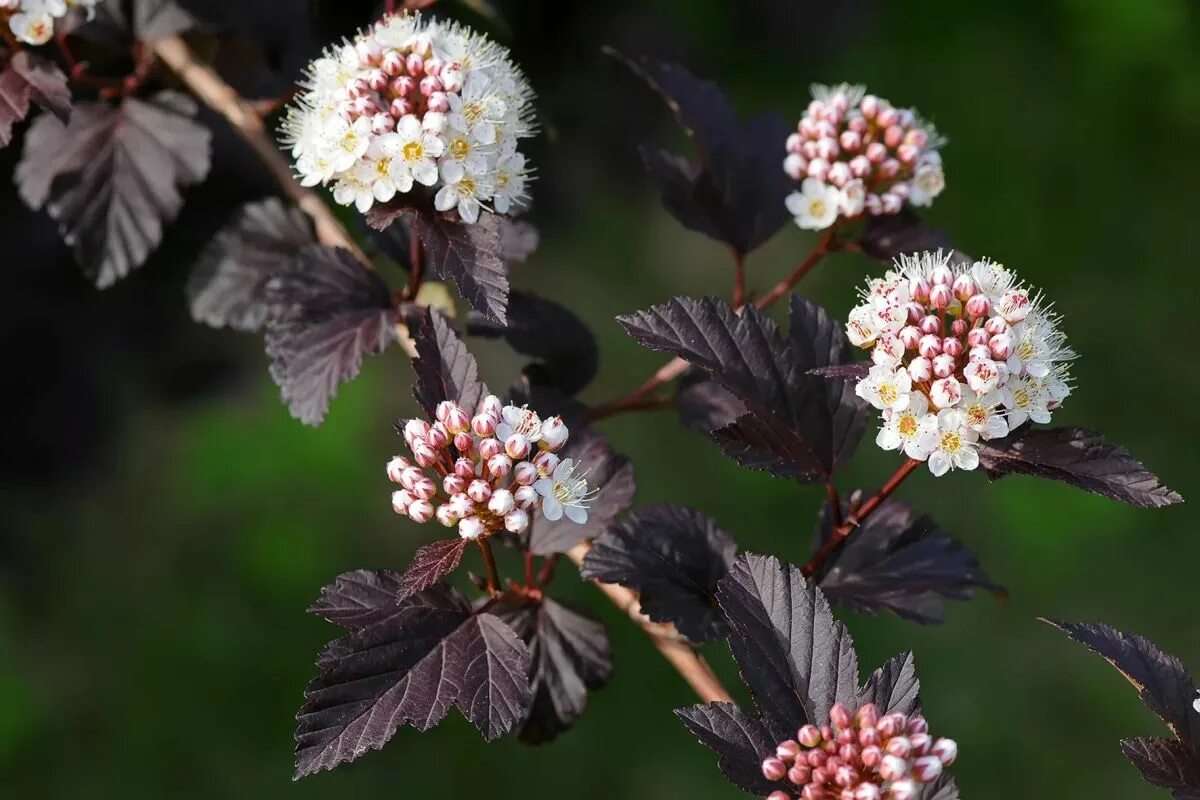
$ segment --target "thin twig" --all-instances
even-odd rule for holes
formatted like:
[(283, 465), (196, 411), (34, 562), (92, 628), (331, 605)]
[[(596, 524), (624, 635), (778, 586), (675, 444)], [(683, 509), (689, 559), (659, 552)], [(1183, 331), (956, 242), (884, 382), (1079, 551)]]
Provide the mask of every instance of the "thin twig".
[(756, 306), (761, 309), (770, 305), (785, 294), (817, 265), (824, 256), (838, 248), (837, 242), (835, 238), (836, 226), (831, 226), (822, 236), (815, 247), (801, 264), (786, 278), (782, 280), (755, 302)]
[(481, 537), (476, 540), (483, 557), (487, 575), (487, 590), (493, 595), (497, 594), (501, 585), (494, 557), (489, 543), (486, 538)]
[[(722, 685), (710, 667), (695, 651), (671, 624), (651, 622), (641, 611), (637, 594), (619, 585), (603, 583), (596, 581), (596, 585), (649, 636), (654, 645), (705, 702), (731, 702), (732, 698)], [(581, 543), (566, 555), (579, 566), (590, 549), (589, 543)]]
[(425, 250), (421, 239), (417, 237), (415, 231), (410, 230), (410, 273), (408, 282), (404, 293), (406, 298), (411, 301), (417, 297), (422, 283), (425, 258)]
[(197, 60), (186, 43), (178, 35), (154, 41), (151, 45), (154, 52), (202, 102), (224, 117), (247, 143), (287, 196), (312, 219), (318, 240), (325, 244), (349, 250), (366, 265), (371, 265), (369, 260), (342, 224), (317, 194), (300, 185), (295, 179), (288, 161), (280, 151), (253, 105), (244, 99), (209, 66)]
[(739, 250), (733, 248), (734, 268), (734, 285), (731, 303), (734, 308), (740, 308), (745, 301), (746, 284), (745, 273), (745, 255)]

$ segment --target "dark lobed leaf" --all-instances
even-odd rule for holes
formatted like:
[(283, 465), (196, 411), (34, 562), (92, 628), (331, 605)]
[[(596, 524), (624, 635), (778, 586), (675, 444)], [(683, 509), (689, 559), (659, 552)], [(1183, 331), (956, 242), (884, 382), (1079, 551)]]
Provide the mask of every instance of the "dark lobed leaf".
[[(911, 508), (896, 500), (888, 499), (828, 558), (816, 581), (830, 601), (866, 613), (889, 610), (903, 618), (926, 624), (944, 622), (944, 599), (968, 600), (976, 587), (1000, 592), (1002, 588), (991, 582), (974, 555), (959, 542), (941, 530), (930, 516), (922, 515), (915, 518)], [(814, 536), (814, 552), (829, 540), (835, 527), (831, 504), (827, 502), (822, 509)], [(843, 514), (849, 514), (854, 499), (844, 505)]]
[(1183, 502), (1183, 497), (1165, 485), (1124, 447), (1106, 442), (1100, 433), (1082, 428), (1056, 428), (1046, 429), (1028, 426), (1001, 440), (982, 443), (979, 449), (980, 463), (993, 480), (1011, 474), (1022, 474), (1062, 481), (1081, 489), (1142, 508), (1155, 508)]
[(678, 630), (694, 643), (722, 638), (727, 632), (726, 622), (715, 600), (718, 581), (726, 574), (735, 557), (736, 543), (731, 535), (718, 527), (715, 520), (693, 509), (667, 504), (655, 504), (634, 511), (596, 538), (581, 567), (581, 576), (586, 579), (619, 584), (638, 592), (642, 611), (653, 621), (674, 623)]
[(873, 702), (882, 715), (896, 712), (911, 715), (920, 709), (919, 693), (920, 687), (915, 668), (914, 658), (910, 650), (889, 659), (884, 665), (873, 672), (859, 692), (858, 706)]
[(782, 783), (769, 781), (762, 775), (762, 761), (773, 754), (779, 742), (760, 720), (747, 714), (732, 703), (714, 702), (675, 710), (676, 714), (701, 743), (719, 755), (718, 766), (728, 780), (743, 791), (763, 797), (781, 787)]
[(1122, 632), (1102, 623), (1073, 623), (1049, 619), (1043, 621), (1061, 630), (1099, 655), (1121, 672), (1138, 691), (1142, 702), (1166, 724), (1176, 737), (1200, 751), (1200, 714), (1192, 707), (1197, 695), (1191, 675), (1178, 658), (1163, 651), (1151, 641), (1141, 636)]
[(586, 415), (589, 408), (576, 398), (565, 394), (557, 388), (533, 383), (528, 375), (522, 374), (516, 380), (505, 395), (505, 403), (520, 406), (527, 406), (537, 412), (543, 419), (560, 415), (572, 431), (583, 429), (587, 423)]
[(535, 699), (521, 724), (519, 738), (526, 744), (546, 744), (570, 728), (585, 710), (589, 691), (597, 691), (606, 686), (611, 677), (612, 667), (610, 646), (604, 627), (600, 622), (576, 612), (548, 597), (536, 602), (508, 595), (504, 602), (493, 607), (490, 612), (504, 619), (529, 647), (532, 657), (531, 684)]
[(226, 227), (206, 247), (191, 274), (186, 289), (191, 312), (194, 320), (216, 327), (227, 326), (240, 331), (257, 331), (265, 324), (270, 311), (264, 300), (266, 285), (270, 278), (297, 258), (303, 249), (316, 242), (311, 227), (303, 213), (274, 197), (263, 201), (245, 204), (231, 224)]
[(393, 612), (330, 644), (319, 658), (323, 673), (311, 682), (305, 692), (306, 702), (297, 716), (296, 779), (353, 760), (370, 749), (380, 749), (403, 723), (424, 731), (440, 723), (452, 706), (458, 708), (490, 741), (514, 729), (526, 713), (533, 696), (528, 683), (530, 656), (528, 648), (508, 625), (492, 614), (474, 614), (463, 595), (441, 583), (395, 606)]
[(819, 367), (808, 370), (807, 374), (823, 378), (849, 380), (858, 381), (868, 376), (872, 365), (870, 362), (856, 362), (824, 367)]
[(648, 170), (662, 192), (664, 205), (685, 227), (725, 243), (745, 255), (769, 239), (790, 218), (784, 201), (793, 184), (780, 166), (784, 142), (789, 132), (788, 125), (774, 113), (763, 114), (741, 125), (732, 104), (715, 84), (698, 79), (681, 66), (644, 58), (635, 60), (608, 49), (663, 97), (697, 147), (699, 164), (665, 152), (647, 149), (642, 152)]
[(402, 601), (434, 585), (459, 566), (468, 542), (465, 538), (456, 536), (452, 539), (440, 540), (424, 545), (416, 551), (412, 561), (401, 577), (396, 600)]
[(1170, 790), (1175, 800), (1200, 800), (1200, 758), (1194, 750), (1181, 741), (1159, 738), (1139, 737), (1123, 739), (1121, 743), (1122, 752), (1137, 768), (1145, 780), (1154, 785)]
[(794, 478), (802, 482), (818, 480), (823, 473), (819, 471), (813, 456), (812, 447), (792, 429), (780, 424), (774, 418), (747, 413), (733, 423), (712, 432), (711, 436), (724, 453), (745, 468), (765, 470), (777, 477)]
[(746, 407), (736, 396), (711, 379), (692, 375), (686, 375), (680, 380), (676, 398), (676, 407), (681, 423), (691, 429), (707, 434), (733, 423), (737, 418), (746, 413)]
[(872, 216), (868, 218), (858, 242), (864, 253), (881, 261), (890, 262), (899, 256), (925, 251), (950, 250), (952, 247), (948, 236), (940, 230), (926, 226), (916, 211), (906, 205), (899, 213), (891, 215)]
[(794, 736), (797, 728), (806, 723), (828, 724), (830, 709), (837, 701), (854, 707), (858, 697), (858, 663), (852, 640), (842, 623), (834, 618), (827, 601), (817, 588), (806, 581), (798, 568), (781, 564), (777, 558), (744, 553), (718, 585), (717, 600), (732, 629), (729, 638), (730, 649), (762, 717), (776, 743)]
[(417, 357), (411, 361), (416, 378), (413, 388), (414, 397), (432, 419), (439, 402), (449, 400), (458, 403), (469, 413), (474, 414), (483, 398), (488, 394), (487, 386), (479, 379), (477, 362), (442, 313), (429, 307), (407, 314), (405, 321), (416, 346)]
[(99, 35), (115, 35), (126, 39), (144, 41), (169, 37), (193, 28), (198, 22), (178, 0), (109, 0), (98, 5), (95, 18), (88, 26), (102, 29)]
[(920, 785), (915, 800), (959, 800), (960, 796), (955, 777), (948, 773), (943, 773), (933, 783)]
[(288, 266), (275, 274), (265, 285), (264, 299), (271, 312), (266, 325), (266, 351), (271, 360), (271, 372), (292, 415), (308, 425), (320, 425), (340, 384), (358, 376), (364, 356), (381, 352), (396, 339), (397, 311), (387, 284), (347, 250), (319, 245), (309, 245)]
[(210, 170), (210, 132), (192, 120), (197, 107), (191, 99), (173, 92), (162, 92), (149, 100), (127, 98), (117, 108), (100, 102), (76, 105), (66, 126), (52, 116), (40, 116), (30, 129), (16, 177), (22, 199), (34, 210), (45, 206), (87, 274), (100, 289), (109, 286), (143, 263), (162, 238), (164, 224), (175, 219), (183, 203), (180, 189), (201, 182)]
[(401, 575), (391, 571), (356, 570), (340, 575), (334, 583), (323, 588), (320, 597), (307, 611), (350, 630), (358, 630), (395, 613), (401, 584)]
[(502, 338), (518, 353), (538, 359), (538, 363), (528, 366), (524, 371), (536, 385), (553, 387), (568, 395), (576, 394), (589, 384), (596, 374), (599, 361), (598, 347), (592, 332), (578, 316), (560, 304), (525, 292), (513, 291), (509, 296), (506, 325), (494, 322), (478, 312), (473, 312), (468, 316), (466, 327), (468, 334), (493, 338)]
[(625, 456), (615, 453), (603, 435), (591, 428), (572, 429), (567, 445), (558, 454), (561, 459), (569, 458), (576, 462), (585, 473), (588, 484), (595, 494), (588, 506), (588, 521), (582, 525), (571, 522), (565, 516), (556, 521), (551, 521), (538, 514), (531, 523), (530, 550), (537, 555), (564, 553), (586, 540), (595, 538), (607, 528), (619, 514), (631, 505), (636, 488), (633, 465)]
[(52, 113), (63, 125), (68, 122), (71, 110), (71, 95), (66, 76), (54, 63), (29, 50), (21, 50), (10, 58), (0, 74), (0, 149), (11, 143), (13, 126), (27, 116), (31, 102)]

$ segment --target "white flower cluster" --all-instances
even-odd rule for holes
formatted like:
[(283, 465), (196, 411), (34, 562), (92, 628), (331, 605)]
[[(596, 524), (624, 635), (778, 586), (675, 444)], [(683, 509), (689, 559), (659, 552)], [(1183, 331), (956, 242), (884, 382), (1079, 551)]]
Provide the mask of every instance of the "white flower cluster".
[(1028, 420), (1044, 424), (1071, 391), (1068, 363), (1076, 357), (1059, 328), (1060, 317), (1005, 267), (989, 260), (952, 264), (949, 255), (938, 252), (898, 258), (894, 269), (870, 283), (862, 295), (863, 302), (851, 311), (845, 331), (854, 345), (871, 350), (873, 366), (856, 387), (857, 394), (882, 412), (883, 425), (875, 441), (883, 450), (903, 450), (908, 457), (928, 462), (931, 473), (940, 477), (952, 468), (971, 470), (978, 465), (977, 441), (1003, 438)]
[(405, 13), (386, 17), (353, 41), (334, 48), (309, 65), (308, 81), (282, 126), (304, 186), (332, 185), (335, 200), (365, 213), (375, 202), (384, 203), (419, 186), (435, 188), (434, 205), (440, 212), (454, 209), (465, 222), (475, 222), (484, 207), (502, 214), (525, 206), (529, 168), (517, 148), (519, 139), (532, 135), (532, 90), (504, 48), (465, 27)]
[(504, 406), (499, 398), (489, 395), (482, 400), (474, 416), (457, 404), (446, 400), (436, 407), (436, 421), (409, 420), (402, 431), (413, 457), (395, 456), (387, 465), (388, 478), (404, 487), (392, 493), (393, 510), (421, 524), (435, 518), (446, 527), (457, 527), (462, 538), (474, 539), (504, 530), (520, 534), (528, 528), (531, 514), (539, 508), (543, 517), (554, 522), (564, 517), (580, 525), (587, 521), (587, 506), (593, 495), (575, 461), (555, 455), (567, 442), (569, 431), (559, 416), (544, 420), (526, 407)]
[(788, 137), (784, 169), (795, 181), (802, 181), (801, 190), (788, 196), (786, 205), (800, 227), (813, 230), (827, 229), (840, 217), (851, 219), (864, 214), (875, 216), (899, 213), (905, 202), (926, 207), (946, 186), (938, 150), (945, 142), (931, 125), (921, 120), (913, 110), (893, 108), (887, 101), (865, 93), (865, 87), (845, 84), (832, 87), (813, 85), (813, 98), (796, 131)]
[(50, 41), (54, 34), (54, 24), (56, 19), (64, 17), (73, 8), (80, 7), (85, 8), (90, 16), (100, 0), (0, 0), (0, 14), (9, 14), (8, 24), (15, 37), (22, 42), (32, 45), (43, 45)]

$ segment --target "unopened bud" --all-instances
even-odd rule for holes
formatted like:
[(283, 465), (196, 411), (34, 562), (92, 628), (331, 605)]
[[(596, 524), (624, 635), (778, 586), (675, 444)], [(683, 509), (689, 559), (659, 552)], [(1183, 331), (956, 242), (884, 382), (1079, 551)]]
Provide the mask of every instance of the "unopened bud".
[(433, 449), (438, 450), (446, 448), (450, 441), (450, 435), (445, 427), (441, 422), (437, 422), (432, 426), (425, 440)]
[(495, 418), (485, 412), (477, 415), (471, 421), (471, 428), (474, 433), (481, 438), (490, 438), (495, 435), (496, 425)]
[(882, 791), (877, 784), (871, 783), (864, 783), (856, 787), (854, 794), (854, 800), (880, 800)]
[(897, 125), (892, 124), (888, 126), (884, 133), (884, 144), (889, 148), (896, 148), (903, 140), (904, 130)]
[(487, 460), (487, 467), (492, 476), (501, 477), (507, 476), (512, 471), (513, 465), (513, 460), (503, 453), (500, 453)]
[(1014, 345), (1013, 338), (1010, 333), (1006, 332), (993, 336), (989, 341), (989, 350), (995, 359), (1005, 361), (1012, 355)]
[(990, 301), (986, 295), (982, 294), (976, 294), (968, 299), (965, 306), (966, 313), (972, 318), (981, 318), (986, 317), (990, 310)]
[(908, 768), (908, 764), (906, 760), (900, 757), (890, 754), (885, 754), (880, 762), (878, 770), (880, 777), (887, 781), (897, 781), (901, 779), (906, 775)]
[(860, 758), (865, 766), (869, 768), (874, 768), (880, 764), (884, 755), (882, 748), (876, 745), (871, 745), (863, 748)]
[(532, 485), (539, 477), (537, 468), (530, 461), (521, 461), (514, 466), (513, 475), (514, 480), (519, 484), (525, 486)]
[(418, 419), (409, 419), (404, 426), (404, 437), (407, 443), (411, 446), (415, 441), (423, 439), (428, 434), (430, 427), (426, 421)]
[(392, 507), (395, 512), (402, 515), (407, 514), (408, 507), (415, 498), (406, 490), (397, 490), (392, 493)]
[(509, 532), (518, 534), (523, 532), (528, 528), (529, 522), (529, 516), (527, 512), (520, 508), (514, 508), (505, 514), (504, 519), (504, 523), (505, 527)]
[(856, 152), (862, 147), (862, 138), (861, 133), (851, 130), (844, 130), (839, 137), (839, 144), (842, 150), (852, 153)]
[(999, 317), (992, 317), (984, 324), (984, 328), (990, 335), (997, 335), (1006, 332), (1009, 328), (1008, 323), (1003, 319)]
[(908, 738), (904, 736), (895, 736), (888, 739), (883, 748), (887, 754), (895, 756), (902, 759), (907, 759), (911, 752), (912, 748), (911, 744)]
[(961, 340), (957, 338), (948, 337), (942, 341), (942, 353), (955, 359), (962, 354), (964, 350), (964, 346)]
[(787, 776), (788, 780), (797, 786), (801, 786), (807, 783), (811, 777), (811, 768), (805, 763), (798, 763), (789, 768)]
[(413, 104), (405, 98), (398, 97), (393, 99), (389, 107), (390, 114), (397, 119), (401, 119), (410, 114), (415, 110)]
[(467, 496), (477, 503), (486, 503), (490, 498), (492, 494), (492, 488), (488, 482), (481, 479), (474, 479), (469, 485), (466, 491)]
[(864, 178), (871, 173), (872, 165), (871, 161), (864, 155), (856, 155), (848, 162), (853, 176), (857, 178)]
[(935, 285), (931, 288), (930, 297), (930, 305), (940, 310), (947, 308), (953, 300), (953, 294), (949, 286), (943, 285)]
[(387, 473), (389, 480), (395, 483), (400, 483), (402, 473), (411, 466), (408, 460), (400, 456), (395, 456), (387, 463)]
[(877, 726), (881, 734), (885, 739), (898, 735), (903, 731), (907, 720), (902, 715), (894, 714), (889, 714), (881, 718)]
[(781, 790), (771, 792), (767, 797), (766, 800), (791, 800), (791, 795)]
[(448, 504), (456, 515), (461, 519), (470, 516), (474, 511), (475, 506), (473, 500), (464, 492), (453, 494)]
[(412, 493), (415, 497), (428, 500), (433, 498), (437, 493), (437, 488), (433, 480), (423, 475), (419, 480), (415, 481), (411, 490)]
[(917, 796), (917, 786), (912, 780), (900, 780), (895, 782), (889, 787), (888, 795), (889, 800), (911, 800)]
[(827, 181), (838, 188), (844, 187), (853, 177), (849, 167), (847, 163), (840, 161), (832, 164), (827, 174)]
[(559, 458), (555, 454), (545, 451), (541, 451), (533, 458), (532, 462), (542, 476), (551, 476), (559, 464)]
[(504, 446), (504, 450), (511, 459), (520, 460), (526, 458), (529, 454), (531, 450), (531, 444), (527, 437), (518, 433), (512, 433), (505, 441)]
[(862, 747), (878, 746), (882, 746), (882, 738), (876, 728), (871, 726), (863, 727), (859, 732), (858, 741)]
[(454, 474), (469, 480), (474, 478), (476, 474), (475, 465), (473, 461), (468, 458), (458, 458), (454, 464)]
[(961, 301), (965, 302), (975, 295), (977, 290), (974, 281), (969, 274), (963, 274), (955, 278), (952, 285), (952, 289), (955, 297)]
[(919, 383), (927, 381), (931, 379), (933, 375), (933, 369), (931, 360), (923, 357), (919, 357), (912, 360), (908, 367), (909, 374), (913, 382)]
[(869, 144), (864, 152), (867, 159), (872, 163), (878, 165), (882, 163), (887, 157), (887, 149), (882, 142), (873, 142)]
[(878, 97), (869, 94), (862, 97), (859, 106), (860, 110), (864, 117), (869, 120), (873, 119), (878, 113), (880, 109), (880, 101)]
[(790, 153), (785, 159), (783, 164), (784, 170), (793, 180), (800, 181), (807, 175), (807, 161), (805, 157), (798, 153)]
[(831, 778), (830, 771), (826, 766), (821, 766), (813, 769), (810, 776), (811, 785), (823, 787)]
[(459, 516), (456, 514), (450, 504), (442, 504), (436, 508), (435, 515), (439, 523), (445, 527), (454, 527), (460, 520)]
[(378, 112), (371, 117), (371, 123), (372, 133), (379, 135), (393, 132), (395, 129), (395, 119), (389, 114), (385, 112)]
[(433, 466), (438, 460), (437, 453), (428, 443), (422, 440), (419, 440), (413, 443), (412, 448), (414, 459), (419, 466), (427, 468)]
[(964, 336), (969, 331), (969, 325), (966, 320), (959, 318), (961, 319), (956, 319), (951, 323), (950, 332), (952, 336), (960, 338)]
[(804, 137), (798, 132), (794, 132), (787, 137), (786, 144), (786, 149), (788, 153), (795, 154), (799, 154), (804, 140)]
[(841, 703), (835, 703), (830, 711), (830, 718), (832, 725), (839, 729), (849, 728), (852, 723), (852, 716), (849, 710)]
[(427, 75), (419, 81), (419, 90), (422, 96), (427, 98), (436, 92), (442, 92), (444, 87), (440, 79), (431, 75)]
[(805, 786), (801, 793), (801, 800), (830, 800), (829, 796), (825, 789), (814, 782)]
[(918, 757), (913, 764), (912, 771), (912, 775), (915, 780), (920, 783), (931, 783), (939, 777), (942, 771), (943, 766), (940, 760), (934, 755)]
[(477, 411), (477, 413), (487, 414), (497, 421), (500, 419), (503, 407), (503, 401), (498, 397), (494, 395), (488, 395), (483, 398)]
[(409, 54), (406, 63), (407, 70), (410, 75), (417, 76), (423, 75), (425, 70), (425, 65), (423, 57), (415, 52)]
[(918, 326), (923, 334), (941, 334), (941, 320), (935, 315), (928, 315), (921, 320)]
[(532, 486), (519, 486), (514, 493), (514, 501), (519, 508), (526, 509), (530, 509), (537, 501), (538, 495)]
[(502, 515), (506, 514), (515, 507), (515, 502), (513, 494), (509, 491), (505, 489), (498, 489), (493, 492), (491, 497), (488, 502), (488, 508), (493, 514)]
[(380, 63), (381, 69), (388, 75), (393, 77), (401, 75), (406, 69), (405, 60), (404, 56), (397, 51), (392, 50), (384, 54)]
[(367, 73), (366, 77), (366, 81), (371, 90), (378, 92), (384, 92), (390, 83), (390, 77), (381, 69), (376, 69)]
[(834, 774), (834, 783), (841, 787), (850, 787), (859, 781), (859, 773), (848, 765), (843, 765), (838, 767)]
[(933, 742), (932, 737), (924, 733), (912, 734), (909, 738), (912, 745), (912, 752), (916, 755), (926, 755), (932, 747)]
[(817, 746), (821, 741), (820, 731), (816, 726), (808, 724), (800, 728), (797, 734), (797, 739), (801, 745), (807, 748), (812, 748)]
[(777, 746), (776, 753), (777, 757), (786, 761), (794, 761), (801, 751), (801, 747), (799, 743), (794, 740), (786, 740)]
[(486, 528), (482, 520), (474, 515), (461, 520), (458, 526), (459, 535), (463, 538), (468, 539), (477, 539), (483, 534)]
[(468, 483), (466, 479), (455, 473), (449, 473), (442, 479), (442, 487), (444, 492), (450, 496), (465, 492)]
[(469, 431), (471, 427), (471, 418), (464, 409), (456, 405), (454, 405), (447, 414), (447, 418), (443, 422), (448, 432), (455, 435)]
[(897, 337), (905, 349), (911, 351), (917, 349), (922, 333), (918, 328), (912, 325), (908, 325), (901, 329)]
[(453, 443), (460, 454), (470, 454), (474, 452), (475, 440), (469, 432), (461, 432), (454, 435)]
[(498, 440), (494, 438), (488, 438), (480, 441), (478, 445), (479, 452), (482, 459), (488, 460), (496, 455), (503, 453), (504, 449), (504, 445)]
[(782, 760), (775, 757), (769, 757), (762, 762), (762, 775), (769, 781), (776, 781), (780, 780), (786, 776), (788, 771), (788, 765)]
[(919, 339), (918, 343), (917, 350), (921, 357), (929, 359), (933, 359), (942, 353), (942, 344), (943, 340), (936, 334), (926, 334)]
[(896, 148), (897, 159), (903, 164), (908, 165), (912, 165), (916, 160), (919, 155), (919, 148), (903, 142)]
[(953, 764), (957, 757), (957, 745), (954, 740), (946, 738), (938, 738), (933, 744), (931, 748), (931, 754), (937, 757), (945, 767)]
[[(443, 114), (449, 112), (451, 108), (448, 98), (445, 92), (435, 92), (428, 96), (427, 105), (428, 111)], [(428, 121), (429, 114), (427, 112), (426, 117), (426, 121)]]
[(408, 507), (408, 515), (411, 520), (418, 523), (425, 523), (432, 519), (434, 513), (434, 509), (430, 501), (423, 499), (415, 499)]

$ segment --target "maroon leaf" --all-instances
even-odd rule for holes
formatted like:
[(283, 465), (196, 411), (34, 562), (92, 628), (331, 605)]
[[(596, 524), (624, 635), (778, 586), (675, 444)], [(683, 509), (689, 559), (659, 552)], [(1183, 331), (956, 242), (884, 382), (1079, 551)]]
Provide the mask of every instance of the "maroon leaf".
[(681, 423), (687, 427), (705, 434), (709, 434), (732, 423), (740, 416), (746, 413), (745, 405), (734, 395), (713, 380), (689, 375), (680, 380), (676, 401), (676, 407)]
[(482, 399), (488, 394), (487, 386), (479, 379), (477, 362), (442, 314), (428, 307), (406, 315), (406, 322), (416, 346), (417, 357), (411, 360), (416, 379), (413, 388), (414, 397), (432, 419), (439, 402), (450, 400), (458, 403), (471, 414), (475, 413)]
[(352, 631), (369, 625), (396, 612), (402, 577), (393, 571), (378, 571), (358, 570), (345, 573), (338, 577), (334, 583), (323, 588), (320, 597), (307, 611)]
[(858, 381), (868, 376), (871, 366), (871, 362), (857, 362), (809, 369), (806, 374), (824, 378)]
[(1200, 759), (1195, 751), (1182, 742), (1168, 739), (1141, 737), (1124, 739), (1121, 743), (1122, 752), (1137, 768), (1147, 782), (1171, 791), (1175, 800), (1200, 800)]
[(797, 728), (806, 723), (828, 724), (830, 708), (838, 701), (853, 707), (858, 697), (858, 663), (852, 640), (844, 625), (833, 617), (828, 603), (816, 587), (808, 584), (797, 567), (781, 564), (776, 558), (748, 554), (737, 558), (728, 575), (720, 581), (716, 599), (731, 625), (730, 648), (758, 708), (776, 742), (793, 737)]
[(529, 646), (532, 656), (530, 677), (534, 699), (527, 715), (521, 725), (519, 739), (528, 744), (539, 744), (551, 741), (570, 728), (585, 710), (589, 692), (601, 689), (608, 684), (612, 669), (610, 645), (602, 623), (574, 611), (548, 597), (543, 597), (540, 603), (509, 595), (489, 612), (503, 618)]
[(725, 636), (727, 626), (715, 600), (718, 581), (727, 573), (736, 553), (736, 544), (731, 535), (719, 528), (713, 519), (693, 509), (666, 504), (656, 504), (635, 511), (597, 537), (581, 568), (581, 576), (586, 579), (619, 584), (639, 592), (641, 610), (653, 621), (674, 623), (681, 633), (694, 642), (710, 641)]
[(318, 662), (324, 672), (305, 689), (306, 702), (297, 716), (296, 779), (355, 759), (370, 749), (380, 749), (403, 723), (424, 731), (440, 723), (452, 706), (458, 708), (490, 741), (512, 730), (523, 718), (532, 699), (528, 678), (530, 655), (527, 647), (509, 626), (493, 614), (473, 614), (467, 601), (457, 592), (441, 583), (395, 606), (393, 612), (328, 645)]
[(699, 158), (698, 164), (662, 151), (643, 150), (647, 169), (662, 191), (664, 207), (687, 228), (726, 243), (744, 255), (769, 239), (790, 218), (784, 201), (793, 184), (782, 170), (783, 145), (789, 132), (788, 124), (771, 112), (741, 124), (732, 105), (716, 85), (698, 79), (682, 67), (645, 58), (634, 60), (608, 49), (661, 95), (695, 143)]
[[(86, 27), (101, 29), (92, 35), (109, 36), (146, 41), (168, 37), (187, 31), (196, 25), (196, 19), (176, 0), (109, 0), (98, 5), (95, 20)], [(88, 35), (86, 30), (80, 33)]]
[(588, 518), (585, 524), (577, 524), (564, 517), (552, 522), (538, 513), (531, 524), (530, 551), (537, 555), (547, 555), (566, 552), (586, 540), (594, 538), (604, 531), (620, 513), (631, 505), (636, 487), (633, 466), (626, 457), (613, 451), (605, 438), (592, 428), (578, 428), (572, 431), (567, 444), (559, 454), (560, 458), (571, 458), (586, 472), (588, 485), (596, 492), (588, 506)]
[(292, 263), (305, 247), (316, 242), (305, 214), (275, 198), (270, 198), (261, 202), (246, 204), (232, 223), (220, 232), (204, 250), (188, 281), (187, 292), (192, 315), (195, 320), (216, 327), (228, 326), (236, 330), (257, 331), (264, 325), (270, 310), (265, 302), (266, 284), (272, 276)]
[(116, 108), (102, 103), (77, 104), (66, 126), (50, 115), (39, 117), (30, 129), (16, 177), (21, 196), (32, 209), (45, 206), (87, 274), (101, 288), (107, 287), (143, 263), (161, 240), (164, 224), (175, 219), (182, 205), (181, 188), (201, 182), (208, 173), (210, 158), (210, 133), (191, 119), (196, 109), (193, 100), (172, 92), (162, 92), (149, 101), (129, 98)]
[(920, 686), (915, 670), (914, 658), (911, 652), (907, 651), (898, 656), (892, 657), (881, 667), (873, 672), (859, 692), (858, 704), (874, 703), (882, 715), (896, 712), (910, 715), (920, 710), (919, 694)]
[(396, 599), (402, 601), (436, 584), (445, 576), (458, 567), (468, 542), (465, 538), (457, 537), (452, 539), (440, 540), (425, 545), (417, 550), (410, 565), (401, 577)]
[[(990, 581), (974, 555), (959, 542), (939, 529), (929, 516), (913, 517), (912, 510), (901, 502), (888, 499), (827, 559), (817, 582), (830, 601), (866, 613), (889, 610), (906, 619), (927, 624), (944, 621), (943, 599), (968, 600), (976, 587), (996, 591), (1003, 591)], [(835, 527), (830, 505), (826, 503), (821, 512), (813, 543), (814, 552), (827, 542)], [(844, 507), (843, 515), (849, 512), (853, 500)]]
[(381, 353), (395, 338), (396, 310), (386, 283), (346, 250), (311, 244), (286, 268), (268, 280), (264, 297), (272, 311), (266, 327), (266, 351), (271, 360), (271, 372), (292, 415), (310, 426), (322, 422), (339, 385), (358, 376), (365, 355)]
[(732, 703), (716, 702), (677, 709), (675, 713), (689, 730), (706, 746), (719, 755), (718, 765), (723, 775), (733, 784), (744, 791), (761, 797), (781, 788), (784, 783), (768, 781), (762, 774), (762, 761), (773, 754), (779, 742), (758, 718), (750, 716)]
[(948, 250), (952, 249), (949, 237), (942, 231), (926, 226), (917, 212), (906, 205), (898, 215), (869, 216), (859, 241), (862, 251), (873, 258), (889, 263), (898, 256), (925, 251)]
[(802, 482), (817, 480), (823, 475), (815, 461), (812, 447), (792, 429), (780, 424), (774, 419), (749, 413), (744, 415), (731, 424), (711, 432), (712, 437), (725, 454), (745, 468), (765, 470), (777, 477), (794, 478)]
[(1122, 632), (1102, 623), (1071, 623), (1044, 618), (1048, 624), (1058, 628), (1102, 657), (1123, 674), (1138, 691), (1142, 702), (1165, 723), (1178, 738), (1195, 749), (1200, 747), (1200, 715), (1192, 706), (1198, 694), (1191, 676), (1178, 658), (1163, 651), (1152, 642), (1141, 636)]
[(11, 142), (13, 126), (27, 116), (31, 102), (35, 102), (44, 109), (50, 112), (63, 124), (67, 123), (71, 109), (71, 96), (66, 77), (54, 63), (28, 50), (22, 50), (11, 57), (0, 73), (0, 147), (5, 147)]
[(1138, 507), (1153, 508), (1184, 502), (1179, 494), (1167, 487), (1123, 446), (1110, 444), (1097, 432), (1081, 428), (1060, 428), (1048, 429), (1025, 427), (1009, 437), (980, 445), (979, 452), (981, 465), (993, 480), (1011, 474), (1022, 474), (1062, 481), (1078, 488)]
[(599, 361), (598, 347), (591, 331), (576, 314), (558, 303), (523, 292), (515, 291), (508, 298), (507, 325), (494, 322), (478, 312), (472, 312), (467, 321), (467, 332), (472, 335), (503, 339), (518, 353), (538, 359), (537, 363), (527, 366), (524, 372), (535, 385), (553, 387), (568, 395), (574, 395), (587, 386), (596, 374)]

